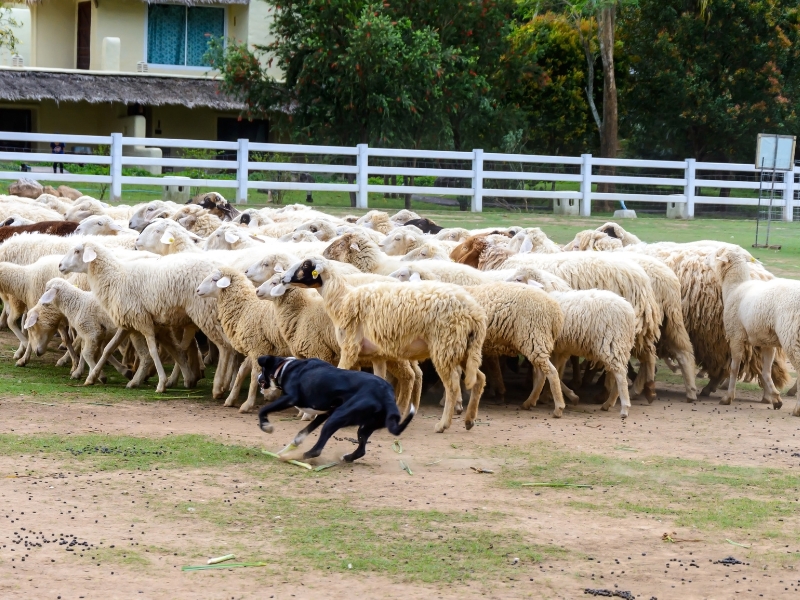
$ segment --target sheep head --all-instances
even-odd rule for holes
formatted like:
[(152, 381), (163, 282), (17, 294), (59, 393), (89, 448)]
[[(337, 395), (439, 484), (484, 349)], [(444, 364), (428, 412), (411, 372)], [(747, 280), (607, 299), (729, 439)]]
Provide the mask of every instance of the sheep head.
[(229, 275), (223, 274), (220, 269), (216, 269), (202, 281), (196, 290), (197, 295), (202, 298), (212, 298), (219, 297), (222, 290), (230, 286), (231, 282), (231, 278)]
[(89, 264), (97, 258), (96, 248), (93, 244), (87, 243), (82, 243), (77, 245), (63, 257), (59, 264), (59, 272), (63, 274), (70, 273), (87, 273), (89, 268)]
[(281, 273), (277, 273), (257, 288), (256, 292), (257, 298), (274, 301), (278, 298), (283, 296), (292, 289), (282, 281), (284, 275)]
[(286, 272), (281, 280), (285, 284), (307, 288), (320, 288), (324, 284), (321, 275), (325, 270), (327, 263), (324, 258), (307, 259), (295, 265)]
[(322, 256), (326, 259), (348, 263), (352, 263), (352, 257), (360, 253), (370, 240), (363, 234), (356, 232), (351, 232), (343, 235), (340, 238), (333, 240), (323, 252)]

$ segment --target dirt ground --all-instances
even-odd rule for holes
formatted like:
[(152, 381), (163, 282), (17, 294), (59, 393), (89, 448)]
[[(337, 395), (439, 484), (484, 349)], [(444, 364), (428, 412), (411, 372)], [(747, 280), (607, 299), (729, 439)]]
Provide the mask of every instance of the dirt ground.
[[(386, 431), (374, 435), (365, 458), (353, 465), (333, 468), (324, 477), (278, 462), (275, 468), (297, 471), (295, 494), (350, 498), (356, 506), (404, 509), (411, 507), (461, 512), (501, 511), (504, 525), (517, 529), (532, 543), (563, 548), (563, 555), (537, 562), (508, 560), (508, 565), (486, 580), (427, 584), (373, 574), (310, 569), (294, 564), (291, 549), (275, 543), (270, 534), (281, 516), (264, 506), (263, 521), (243, 527), (221, 526), (183, 508), (188, 501), (196, 505), (221, 499), (234, 509), (237, 501), (271, 484), (242, 468), (119, 472), (70, 470), (51, 456), (0, 456), (0, 513), (0, 598), (14, 598), (562, 598), (582, 597), (586, 588), (628, 592), (635, 598), (735, 598), (800, 596), (796, 517), (781, 519), (794, 545), (748, 533), (747, 549), (725, 542), (727, 534), (677, 528), (669, 517), (625, 516), (583, 511), (570, 502), (605, 493), (608, 489), (513, 488), (496, 483), (515, 451), (540, 442), (557, 449), (645, 462), (648, 457), (692, 459), (713, 463), (798, 470), (800, 420), (789, 416), (793, 399), (778, 413), (759, 403), (756, 392), (743, 392), (734, 407), (720, 407), (714, 398), (687, 405), (677, 387), (664, 385), (654, 405), (635, 400), (627, 422), (590, 404), (568, 409), (562, 419), (552, 419), (546, 406), (522, 412), (517, 405), (482, 404), (481, 425), (465, 432), (460, 417), (446, 434), (434, 434), (433, 425), (440, 409), (430, 398), (402, 438), (403, 459), (413, 471), (413, 477), (402, 471)], [(224, 443), (277, 450), (300, 428), (299, 422), (276, 420), (276, 433), (269, 437), (258, 430), (255, 414), (243, 415), (220, 406), (181, 400), (143, 403), (133, 400), (106, 406), (79, 402), (44, 404), (6, 397), (0, 401), (3, 433), (77, 435), (91, 433), (152, 437), (199, 433)], [(181, 573), (180, 566), (206, 562), (196, 557), (224, 554), (227, 549), (266, 561), (271, 567)], [(318, 462), (325, 463), (353, 448), (343, 430)], [(745, 564), (726, 566), (713, 561), (735, 556)], [(699, 541), (666, 543), (662, 534)], [(792, 552), (792, 560), (774, 560), (774, 555)], [(477, 474), (471, 467), (494, 470), (492, 474)], [(138, 561), (130, 562), (125, 552), (133, 552)]]

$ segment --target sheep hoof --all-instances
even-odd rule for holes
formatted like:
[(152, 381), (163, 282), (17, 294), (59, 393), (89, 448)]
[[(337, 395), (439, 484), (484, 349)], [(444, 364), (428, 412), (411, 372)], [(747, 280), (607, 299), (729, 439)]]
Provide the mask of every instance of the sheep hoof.
[(107, 383), (107, 379), (106, 375), (101, 375), (99, 378), (100, 383), (105, 384)]
[(217, 392), (212, 392), (212, 398), (215, 400), (220, 400), (224, 398), (226, 394), (225, 395), (225, 391), (219, 391)]
[(556, 407), (551, 415), (555, 418), (561, 418), (563, 413), (563, 408), (558, 407), (557, 408)]
[(435, 433), (442, 433), (447, 429), (447, 425), (446, 424), (442, 422), (438, 422), (435, 426)]
[(454, 411), (456, 415), (461, 415), (463, 411), (463, 404), (459, 402), (459, 404), (458, 402), (454, 408)]
[(536, 406), (536, 402), (532, 402), (526, 401), (520, 407), (524, 410), (531, 410), (533, 406), (534, 407)]
[(227, 407), (231, 407), (234, 405), (235, 399), (234, 397), (231, 397), (227, 398), (223, 406)]
[(75, 380), (80, 379), (81, 375), (82, 374), (76, 371), (73, 371), (70, 375), (70, 379), (73, 380)]
[(126, 389), (133, 389), (138, 388), (140, 384), (139, 383), (132, 380), (127, 384), (126, 385)]
[(85, 380), (84, 385), (85, 386), (90, 386), (94, 385), (96, 381), (93, 377), (90, 376)]
[(239, 408), (239, 413), (244, 414), (249, 412), (252, 407), (251, 405), (247, 405), (247, 403), (246, 403)]
[(469, 419), (465, 419), (465, 426), (466, 430), (470, 430), (472, 429), (474, 425), (474, 421)]
[(609, 411), (610, 407), (610, 405), (606, 404), (604, 404), (601, 406), (601, 410), (605, 411)]
[(20, 359), (14, 364), (18, 367), (24, 367), (27, 363), (27, 361)]
[(620, 415), (623, 420), (627, 418), (628, 417), (628, 413), (626, 409), (623, 408), (621, 411)]
[(800, 402), (798, 402), (798, 403), (795, 407), (792, 413), (792, 416), (800, 417)]
[(653, 401), (657, 399), (655, 388), (655, 382), (646, 382), (644, 390), (645, 399), (647, 400), (648, 404), (652, 404)]
[(709, 397), (714, 390), (715, 392), (715, 389), (711, 389), (710, 384), (702, 388), (699, 395), (702, 397)]
[(731, 397), (727, 395), (726, 395), (720, 400), (719, 404), (722, 405), (730, 405), (732, 401)]
[(129, 369), (125, 371), (124, 376), (127, 380), (132, 380), (134, 376), (134, 372), (131, 370)]
[(267, 422), (264, 422), (259, 425), (260, 429), (264, 432), (269, 434), (273, 433), (274, 429), (274, 427), (271, 423)]
[(774, 410), (779, 410), (782, 406), (783, 404), (779, 397), (772, 404), (773, 411)]

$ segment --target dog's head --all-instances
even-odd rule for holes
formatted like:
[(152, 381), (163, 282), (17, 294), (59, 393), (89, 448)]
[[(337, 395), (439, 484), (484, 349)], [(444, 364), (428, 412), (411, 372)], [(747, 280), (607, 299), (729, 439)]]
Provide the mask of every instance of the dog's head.
[(303, 261), (295, 265), (287, 271), (282, 279), (283, 283), (299, 287), (312, 288), (317, 288), (322, 287), (323, 283), (321, 276), (326, 267), (326, 263), (325, 259), (319, 258), (311, 258)]
[(270, 383), (273, 375), (278, 367), (286, 360), (286, 357), (267, 355), (258, 358), (258, 363), (262, 370), (258, 377), (258, 383), (260, 388), (263, 389), (270, 387)]

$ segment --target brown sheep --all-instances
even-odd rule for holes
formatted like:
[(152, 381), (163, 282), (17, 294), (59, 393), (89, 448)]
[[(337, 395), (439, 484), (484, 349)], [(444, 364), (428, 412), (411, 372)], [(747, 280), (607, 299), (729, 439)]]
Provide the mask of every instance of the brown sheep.
[(64, 237), (73, 234), (79, 223), (74, 221), (43, 221), (31, 225), (11, 226), (4, 226), (0, 227), (0, 243), (10, 238), (15, 234), (28, 233), (40, 233), (54, 235)]

